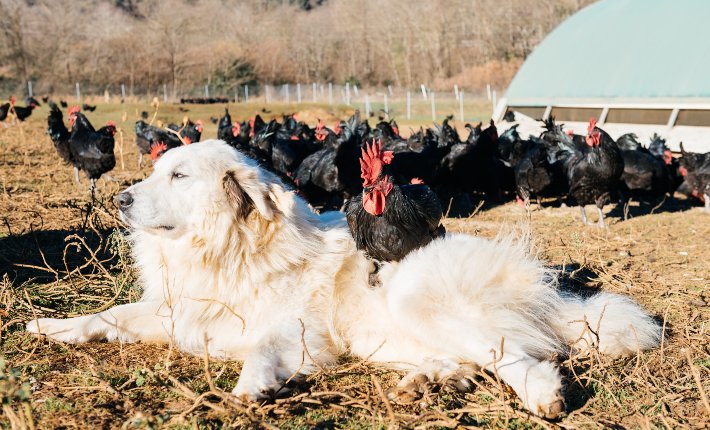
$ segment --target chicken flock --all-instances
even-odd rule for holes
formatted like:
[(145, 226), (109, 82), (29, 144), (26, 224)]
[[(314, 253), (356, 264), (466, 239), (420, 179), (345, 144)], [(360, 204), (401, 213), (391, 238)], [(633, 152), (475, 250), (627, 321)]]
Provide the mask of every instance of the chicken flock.
[[(660, 136), (654, 135), (646, 146), (633, 134), (625, 134), (614, 141), (592, 118), (584, 135), (575, 134), (551, 118), (542, 121), (543, 131), (539, 136), (520, 137), (516, 124), (500, 134), (492, 120), (487, 126), (466, 124), (467, 136), (461, 137), (448, 118), (432, 128), (420, 129), (403, 138), (395, 121), (382, 119), (373, 127), (357, 112), (347, 120), (342, 120), (329, 127), (321, 120), (313, 129), (295, 115), (285, 115), (281, 121), (266, 121), (258, 114), (243, 122), (234, 121), (226, 107), (218, 123), (217, 138), (258, 161), (261, 166), (277, 175), (310, 203), (321, 210), (343, 210), (357, 245), (378, 261), (397, 261), (409, 252), (444, 234), (441, 218), (454, 200), (469, 200), (474, 194), (489, 202), (499, 203), (513, 199), (526, 206), (534, 199), (549, 198), (566, 199), (581, 208), (582, 222), (589, 224), (584, 206), (596, 205), (599, 225), (604, 226), (603, 206), (611, 201), (625, 202), (631, 199), (654, 206), (678, 192), (700, 202), (710, 211), (710, 153), (689, 153), (681, 146), (681, 158), (675, 158)], [(65, 125), (62, 110), (51, 99), (47, 131), (59, 156), (74, 167), (77, 182), (82, 170), (95, 188), (95, 181), (115, 167), (114, 145), (115, 124), (109, 123), (96, 130), (77, 105), (68, 109), (69, 128)], [(196, 144), (202, 139), (203, 124), (185, 117), (181, 123), (159, 128), (141, 119), (135, 123), (136, 142), (141, 159), (147, 154), (155, 162), (167, 151), (183, 145)], [(25, 109), (17, 106), (13, 97), (10, 102), (0, 106), (0, 115), (25, 120), (39, 103), (32, 98)]]

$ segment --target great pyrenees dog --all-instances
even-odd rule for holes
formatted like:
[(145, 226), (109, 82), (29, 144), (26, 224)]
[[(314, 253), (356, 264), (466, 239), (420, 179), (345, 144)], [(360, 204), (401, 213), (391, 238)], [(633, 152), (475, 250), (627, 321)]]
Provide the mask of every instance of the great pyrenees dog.
[(495, 373), (516, 392), (527, 410), (550, 419), (563, 412), (562, 379), (553, 357), (571, 350), (595, 348), (604, 353), (616, 355), (634, 354), (658, 345), (662, 328), (638, 305), (629, 298), (602, 291), (585, 299), (559, 291), (554, 274), (532, 255), (527, 238), (503, 237), (491, 240), (453, 233), (413, 252), (400, 262), (383, 266), (378, 273), (380, 284), (374, 288), (368, 281), (374, 265), (355, 246), (341, 212), (319, 214), (275, 176), (223, 142), (214, 140), (169, 150), (157, 163), (151, 176), (116, 196), (122, 219), (130, 226), (130, 242), (144, 289), (141, 301), (114, 307), (98, 314), (66, 319), (40, 318), (27, 323), (27, 331), (70, 343), (104, 340), (127, 342), (171, 342), (183, 350), (201, 355), (207, 349), (213, 357), (245, 361), (233, 394), (248, 402), (279, 393), (286, 380), (334, 363), (339, 355), (346, 353), (393, 368), (410, 370), (397, 387), (405, 391), (416, 381), (439, 382), (473, 365)]

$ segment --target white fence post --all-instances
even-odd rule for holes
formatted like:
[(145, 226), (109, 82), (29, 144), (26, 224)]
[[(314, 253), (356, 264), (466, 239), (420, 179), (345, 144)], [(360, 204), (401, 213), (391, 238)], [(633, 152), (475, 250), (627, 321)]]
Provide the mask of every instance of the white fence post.
[(436, 109), (435, 98), (435, 94), (434, 92), (430, 92), (431, 104), (432, 119), (435, 123), (436, 119)]
[(314, 81), (314, 83), (312, 83), (312, 93), (313, 103), (316, 103), (317, 101), (317, 85)]
[(459, 116), (460, 116), (459, 120), (463, 123), (465, 123), (464, 114), (464, 91), (460, 90), (458, 96), (459, 94), (458, 100), (459, 98)]
[(28, 94), (31, 99), (33, 96), (33, 92), (32, 81), (28, 81)]
[(238, 86), (235, 86), (234, 93), (234, 103), (238, 103)]
[(302, 99), (301, 98), (301, 84), (299, 83), (297, 83), (297, 103), (300, 104), (301, 104)]
[(248, 103), (249, 101), (249, 90), (248, 85), (244, 85), (245, 103)]
[(163, 86), (163, 90), (164, 102), (166, 102), (168, 101), (167, 86), (164, 82)]
[(269, 85), (265, 85), (265, 99), (267, 104), (271, 103), (270, 102), (270, 87)]
[(346, 83), (346, 87), (345, 92), (346, 96), (346, 100), (345, 100), (347, 105), (350, 105), (350, 84), (348, 83)]
[(328, 89), (329, 95), (328, 93), (329, 101), (329, 105), (333, 105), (333, 87), (332, 83), (328, 83)]
[(387, 86), (390, 97), (391, 96), (395, 95), (393, 93), (393, 91), (392, 86), (390, 85)]
[(284, 84), (285, 100), (287, 104), (290, 103), (289, 85), (288, 84)]
[(487, 97), (489, 101), (492, 99), (491, 94), (491, 88), (490, 84), (488, 84), (486, 85), (487, 91)]
[(369, 97), (366, 93), (365, 98), (365, 117), (366, 119), (369, 118), (370, 114), (370, 106)]
[(207, 84), (205, 84), (204, 89), (205, 98), (209, 98), (209, 85)]
[(125, 84), (121, 84), (121, 97), (122, 101), (125, 100), (126, 95)]
[(454, 85), (454, 89), (455, 99), (458, 100), (459, 100), (459, 89), (457, 84)]
[(81, 104), (81, 97), (80, 84), (77, 82), (75, 85), (76, 91), (77, 104)]
[(410, 120), (411, 118), (411, 92), (409, 91), (407, 91), (406, 103), (407, 107), (406, 109), (407, 111), (407, 119)]
[(357, 97), (359, 96), (359, 92), (358, 87), (357, 85), (353, 85), (353, 90), (355, 94), (356, 98)]
[(427, 98), (427, 93), (426, 88), (423, 83), (422, 85), (421, 83), (421, 90), (423, 99), (426, 100)]

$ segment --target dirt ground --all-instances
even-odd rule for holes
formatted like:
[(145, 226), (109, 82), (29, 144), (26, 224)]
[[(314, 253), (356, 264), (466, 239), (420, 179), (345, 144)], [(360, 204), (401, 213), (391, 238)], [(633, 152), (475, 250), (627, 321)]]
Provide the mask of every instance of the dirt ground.
[[(242, 405), (228, 396), (239, 375), (240, 363), (226, 362), (183, 354), (167, 346), (144, 344), (91, 343), (75, 347), (29, 336), (22, 331), (24, 321), (37, 316), (62, 317), (100, 311), (118, 303), (136, 300), (140, 293), (112, 198), (117, 191), (150, 174), (150, 165), (137, 169), (137, 153), (130, 130), (141, 107), (101, 107), (89, 118), (99, 123), (107, 119), (117, 120), (124, 133), (117, 147), (119, 161), (109, 180), (99, 180), (97, 200), (92, 202), (85, 178), (80, 186), (72, 183), (72, 169), (60, 162), (45, 131), (46, 108), (42, 108), (29, 122), (6, 129), (0, 125), (0, 277), (0, 394), (3, 398), (0, 425), (4, 428), (286, 428), (477, 428), (707, 428), (710, 418), (710, 335), (710, 216), (680, 200), (656, 209), (631, 205), (626, 221), (623, 210), (607, 207), (609, 229), (582, 227), (578, 209), (552, 204), (529, 212), (512, 203), (495, 207), (485, 204), (467, 217), (446, 219), (446, 229), (489, 237), (521, 223), (530, 225), (542, 259), (563, 271), (563, 277), (583, 288), (602, 288), (632, 296), (661, 320), (667, 329), (661, 348), (624, 359), (613, 359), (594, 353), (560, 359), (566, 382), (567, 416), (554, 423), (528, 415), (512, 392), (487, 373), (477, 376), (473, 393), (464, 394), (432, 386), (422, 399), (407, 405), (393, 405), (383, 395), (402, 375), (344, 356), (339, 366), (310, 375), (290, 396), (262, 404)], [(323, 110), (302, 114), (332, 120), (347, 113), (348, 109)], [(159, 119), (178, 121), (185, 114), (173, 106), (160, 108)], [(202, 115), (221, 115), (222, 106), (194, 107)], [(215, 136), (213, 125), (208, 123), (206, 136)]]

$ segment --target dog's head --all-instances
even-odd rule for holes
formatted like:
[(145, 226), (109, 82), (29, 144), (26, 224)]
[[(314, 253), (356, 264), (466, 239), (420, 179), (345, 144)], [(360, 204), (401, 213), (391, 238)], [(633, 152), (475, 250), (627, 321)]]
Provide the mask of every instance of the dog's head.
[(270, 195), (270, 187), (278, 181), (273, 175), (259, 168), (255, 162), (221, 141), (210, 140), (197, 144), (183, 146), (166, 152), (155, 165), (154, 171), (147, 179), (130, 187), (116, 197), (122, 220), (135, 229), (176, 238), (188, 232), (196, 233), (210, 227), (206, 224), (216, 222), (223, 215), (239, 218), (251, 217), (252, 213), (268, 222), (274, 218), (276, 210)]

